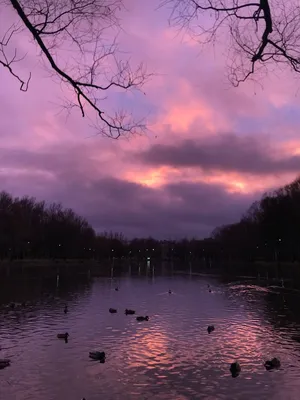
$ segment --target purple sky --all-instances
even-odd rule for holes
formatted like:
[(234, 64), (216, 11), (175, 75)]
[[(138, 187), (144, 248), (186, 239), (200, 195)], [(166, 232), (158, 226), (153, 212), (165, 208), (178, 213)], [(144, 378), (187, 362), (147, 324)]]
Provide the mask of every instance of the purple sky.
[[(28, 93), (20, 93), (18, 84), (5, 69), (1, 68), (0, 115), (1, 138), (0, 157), (0, 188), (18, 196), (27, 195), (50, 201), (59, 201), (87, 218), (97, 231), (111, 230), (122, 231), (127, 237), (151, 235), (160, 238), (176, 238), (184, 236), (206, 237), (217, 225), (236, 222), (245, 210), (265, 191), (289, 182), (298, 175), (300, 168), (300, 120), (297, 76), (279, 71), (266, 77), (260, 86), (250, 81), (237, 88), (231, 87), (226, 77), (226, 61), (222, 47), (200, 51), (198, 44), (168, 26), (168, 10), (157, 9), (158, 1), (127, 0), (127, 12), (122, 13), (123, 32), (119, 39), (121, 47), (135, 64), (144, 60), (149, 70), (157, 73), (144, 88), (145, 94), (131, 94), (124, 97), (117, 93), (107, 99), (107, 104), (115, 108), (123, 107), (147, 118), (149, 130), (144, 136), (115, 141), (96, 136), (89, 120), (81, 118), (79, 111), (74, 109), (68, 118), (65, 113), (59, 113), (62, 95), (69, 93), (50, 76), (26, 33), (18, 35), (15, 44), (21, 52), (27, 52), (26, 58), (17, 65), (18, 72), (26, 76), (32, 70), (32, 79)], [(1, 16), (0, 23), (13, 20), (14, 14), (7, 9)]]

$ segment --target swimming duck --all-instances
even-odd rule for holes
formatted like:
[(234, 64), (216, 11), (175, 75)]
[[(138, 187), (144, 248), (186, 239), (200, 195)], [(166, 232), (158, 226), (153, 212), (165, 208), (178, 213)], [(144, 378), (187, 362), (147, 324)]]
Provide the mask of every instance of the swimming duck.
[(149, 317), (147, 316), (143, 317), (145, 316), (139, 316), (135, 319), (140, 322), (141, 321), (148, 321), (149, 319)]
[(110, 308), (109, 311), (111, 313), (117, 313), (117, 309)]
[(0, 359), (0, 369), (3, 369), (9, 366), (10, 364), (10, 360), (8, 359)]
[(279, 368), (281, 364), (279, 359), (275, 358), (274, 358), (271, 360), (266, 361), (264, 365), (267, 370), (276, 369), (274, 368)]
[(209, 325), (211, 326), (208, 326), (207, 330), (209, 334), (215, 330), (214, 326), (213, 325)]
[(15, 303), (13, 302), (11, 303), (10, 304), (10, 308), (14, 309), (15, 307)]
[(57, 334), (57, 338), (59, 339), (63, 339), (67, 340), (69, 336), (68, 332), (65, 333)]
[(135, 311), (130, 309), (125, 309), (125, 314), (128, 315), (134, 315), (135, 313)]
[(119, 288), (117, 287), (116, 286), (115, 291), (119, 291)]
[(209, 287), (209, 291), (211, 294), (212, 291)]
[(171, 294), (172, 294), (172, 291), (169, 289), (168, 293)]
[(64, 310), (65, 315), (68, 311), (68, 306), (66, 305), (64, 309)]
[(101, 361), (99, 362), (104, 362), (106, 357), (105, 352), (93, 351), (95, 352), (89, 352), (89, 357), (94, 360)]
[(241, 367), (239, 363), (237, 362), (233, 362), (235, 363), (232, 363), (230, 367), (230, 371), (232, 375), (232, 377), (236, 377), (240, 374), (241, 370)]

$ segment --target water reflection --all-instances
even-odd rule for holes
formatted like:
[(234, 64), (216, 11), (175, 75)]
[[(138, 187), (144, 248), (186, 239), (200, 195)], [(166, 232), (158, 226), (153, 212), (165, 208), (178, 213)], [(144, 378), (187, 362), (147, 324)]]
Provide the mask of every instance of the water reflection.
[[(96, 400), (102, 396), (106, 399), (244, 399), (262, 398), (297, 399), (300, 386), (300, 344), (294, 338), (300, 335), (300, 317), (298, 309), (290, 305), (295, 303), (295, 298), (252, 285), (240, 283), (231, 284), (196, 276), (178, 277), (160, 277), (146, 271), (145, 276), (88, 280), (68, 285), (62, 282), (56, 288), (56, 279), (46, 287), (36, 282), (0, 287), (0, 358), (11, 358), (11, 366), (0, 371), (0, 396), (6, 400), (45, 400), (78, 399)], [(89, 360), (90, 351), (106, 352), (105, 364)], [(280, 358), (282, 368), (269, 371), (264, 368), (265, 361)], [(149, 315), (149, 321), (138, 323), (135, 315), (124, 315), (125, 308), (136, 310), (137, 315)], [(230, 366), (235, 360), (241, 364), (241, 374), (235, 379), (231, 379)], [(68, 341), (57, 340), (57, 333), (69, 332)], [(209, 334), (207, 328), (212, 324), (216, 329)], [(118, 309), (117, 313), (109, 313), (110, 308)], [(15, 309), (9, 306), (12, 301), (16, 303)], [(64, 313), (64, 306), (68, 304), (68, 313)]]

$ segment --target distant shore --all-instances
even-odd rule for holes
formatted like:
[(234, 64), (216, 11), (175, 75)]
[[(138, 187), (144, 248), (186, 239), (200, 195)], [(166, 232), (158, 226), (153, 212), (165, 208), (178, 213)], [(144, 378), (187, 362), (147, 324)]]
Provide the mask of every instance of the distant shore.
[[(109, 259), (100, 260), (90, 259), (20, 259), (10, 260), (8, 259), (0, 260), (0, 274), (3, 276), (13, 276), (21, 274), (40, 275), (54, 276), (58, 274), (69, 275), (76, 272), (77, 275), (106, 276), (110, 276), (113, 268), (114, 272), (121, 272), (128, 273), (129, 269), (133, 274), (140, 268), (146, 269), (150, 267), (145, 260), (123, 259)], [(196, 260), (192, 263), (186, 263), (179, 261), (163, 261), (159, 259), (155, 259), (150, 263), (156, 268), (178, 274), (185, 273), (212, 275), (222, 275), (227, 274), (238, 277), (248, 277), (262, 279), (294, 281), (300, 284), (300, 262), (282, 262), (282, 263), (259, 261), (244, 263), (238, 261), (216, 262), (209, 268)]]

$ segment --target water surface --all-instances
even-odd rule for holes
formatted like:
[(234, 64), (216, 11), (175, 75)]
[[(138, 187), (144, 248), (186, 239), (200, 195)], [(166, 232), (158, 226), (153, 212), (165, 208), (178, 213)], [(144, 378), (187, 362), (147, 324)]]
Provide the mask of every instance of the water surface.
[[(300, 332), (300, 321), (297, 308), (289, 306), (299, 302), (299, 297), (274, 293), (270, 290), (244, 282), (234, 283), (222, 282), (216, 278), (175, 276), (171, 277), (143, 277), (139, 276), (116, 279), (97, 279), (63, 288), (52, 285), (41, 293), (36, 282), (27, 283), (27, 291), (0, 286), (0, 305), (0, 358), (11, 358), (11, 366), (0, 371), (0, 398), (7, 400), (79, 400), (84, 396), (86, 400), (149, 399), (173, 400), (198, 399), (238, 399), (245, 400), (275, 398), (279, 400), (299, 399), (300, 386), (300, 344), (291, 338)], [(267, 372), (263, 365), (266, 360), (275, 357), (280, 358), (282, 366), (278, 371)], [(105, 364), (92, 361), (88, 358), (88, 353), (93, 350), (105, 351), (107, 356)], [(124, 316), (124, 308), (131, 308), (137, 311), (137, 315), (149, 315), (149, 322), (138, 323), (134, 316)], [(238, 378), (232, 378), (229, 371), (230, 363), (237, 360), (241, 363), (242, 371)], [(13, 310), (9, 308), (9, 301), (30, 300), (24, 309), (19, 305)], [(70, 335), (68, 343), (57, 339), (56, 334), (68, 331)], [(206, 328), (212, 323), (216, 330), (209, 335)], [(117, 314), (111, 314), (107, 311), (111, 307), (119, 309)], [(65, 315), (63, 309), (67, 302), (70, 312)], [(174, 293), (168, 295), (169, 287)], [(119, 292), (113, 289), (119, 285)], [(210, 284), (212, 292), (207, 291)]]

